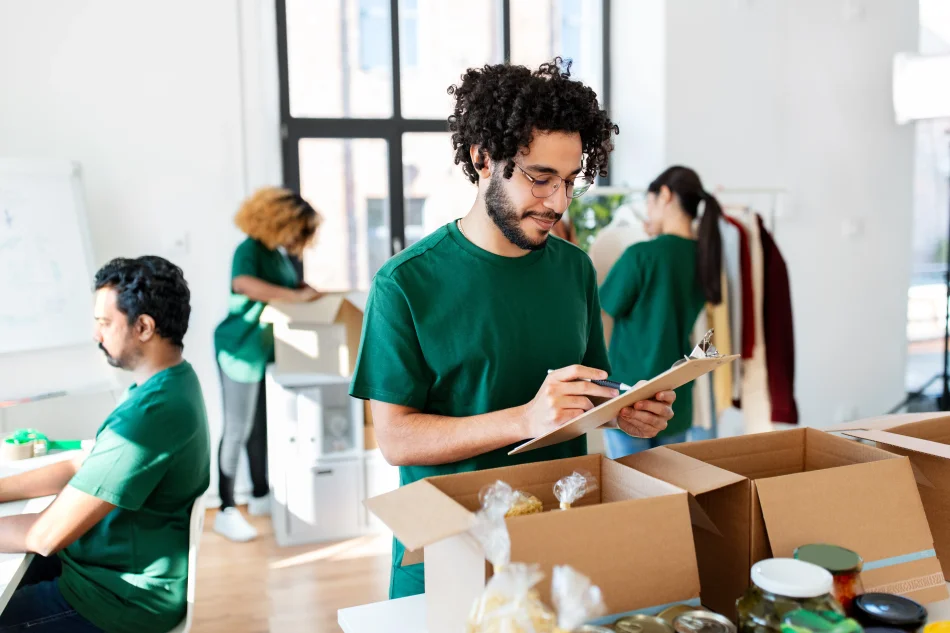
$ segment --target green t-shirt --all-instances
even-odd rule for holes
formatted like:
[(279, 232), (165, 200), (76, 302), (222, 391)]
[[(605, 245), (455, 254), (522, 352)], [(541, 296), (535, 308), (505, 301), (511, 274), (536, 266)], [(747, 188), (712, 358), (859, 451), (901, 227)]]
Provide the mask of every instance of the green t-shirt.
[[(672, 235), (661, 235), (655, 239), (630, 246), (612, 268), (600, 289), (603, 308), (615, 321), (609, 349), (610, 362), (616, 378), (629, 384), (652, 377), (669, 369), (673, 363), (691, 351), (689, 336), (706, 301), (696, 275), (696, 241)], [(692, 423), (692, 383), (676, 390), (675, 415), (662, 435), (680, 434), (688, 430)]]
[[(231, 290), (228, 315), (216, 329), (214, 337), (217, 360), (225, 375), (237, 382), (248, 383), (260, 382), (264, 376), (267, 364), (274, 361), (274, 339), (272, 324), (260, 323), (260, 317), (266, 305), (265, 301), (255, 301), (244, 295), (235, 293)], [(255, 277), (271, 284), (288, 288), (295, 288), (300, 284), (297, 272), (289, 258), (280, 251), (269, 249), (259, 241), (248, 238), (237, 247), (233, 260), (231, 279), (244, 275)]]
[[(391, 259), (376, 273), (367, 303), (361, 347), (350, 392), (355, 397), (412, 407), (428, 413), (454, 417), (474, 416), (526, 404), (536, 395), (549, 370), (579, 363), (609, 371), (594, 268), (584, 251), (558, 238), (550, 237), (546, 248), (517, 258), (502, 257), (486, 251), (469, 242), (452, 222)], [(585, 436), (551, 447), (508, 457), (511, 446), (448, 465), (400, 467), (401, 486), (427, 477), (584, 455), (587, 451)], [(401, 567), (404, 546), (394, 541), (390, 596), (401, 597), (424, 592), (423, 565)]]
[(208, 488), (210, 479), (210, 441), (205, 406), (199, 381), (191, 365), (184, 361), (157, 374), (139, 386), (132, 385), (125, 400), (110, 414), (97, 433), (95, 445), (69, 486), (113, 504), (116, 508), (74, 543), (59, 553), (64, 568), (58, 586), (68, 602), (85, 618), (106, 631), (120, 633), (164, 633), (178, 624), (186, 611), (190, 513), (194, 502)]

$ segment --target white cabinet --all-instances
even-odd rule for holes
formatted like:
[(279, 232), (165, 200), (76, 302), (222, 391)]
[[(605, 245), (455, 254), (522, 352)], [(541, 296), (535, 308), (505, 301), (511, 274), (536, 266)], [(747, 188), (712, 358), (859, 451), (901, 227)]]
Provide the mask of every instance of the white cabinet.
[[(365, 452), (363, 461), (366, 490), (366, 498), (371, 498), (399, 488), (399, 475), (398, 468), (387, 464), (379, 450)], [(363, 522), (366, 528), (373, 532), (389, 532), (390, 530), (361, 504)]]

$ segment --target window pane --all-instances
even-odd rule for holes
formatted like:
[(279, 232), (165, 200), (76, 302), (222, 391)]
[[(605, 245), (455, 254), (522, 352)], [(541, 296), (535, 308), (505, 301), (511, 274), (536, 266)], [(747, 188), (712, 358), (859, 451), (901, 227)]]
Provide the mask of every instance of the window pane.
[[(458, 82), (462, 73), (470, 67), (501, 62), (503, 57), (502, 25), (500, 2), (477, 3), (422, 0), (420, 9), (419, 0), (399, 0), (400, 38), (401, 105), (403, 117), (411, 118), (445, 119), (451, 112), (453, 101), (446, 91), (449, 86)], [(464, 36), (459, 37), (459, 31), (446, 26), (464, 24)]]
[(391, 254), (389, 216), (388, 143), (381, 139), (302, 139), (299, 144), (301, 194), (324, 216), (316, 244), (304, 255), (304, 272), (307, 282), (321, 291), (368, 289), (372, 277)]
[(389, 0), (286, 0), (290, 111), (294, 118), (386, 118), (392, 116), (392, 101), (391, 24)]
[(572, 60), (571, 74), (573, 78), (584, 82), (601, 95), (603, 84), (602, 0), (511, 0), (511, 62), (534, 68), (556, 56)]
[(476, 187), (467, 180), (460, 166), (454, 164), (450, 133), (412, 133), (403, 135), (403, 168), (406, 203), (406, 220), (405, 233), (407, 246), (416, 242), (441, 226), (465, 215), (471, 207), (476, 197)]

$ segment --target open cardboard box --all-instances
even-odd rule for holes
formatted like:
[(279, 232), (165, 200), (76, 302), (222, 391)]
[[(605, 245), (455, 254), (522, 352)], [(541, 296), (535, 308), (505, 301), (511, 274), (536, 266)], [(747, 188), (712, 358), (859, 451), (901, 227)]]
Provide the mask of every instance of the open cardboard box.
[(933, 555), (933, 541), (916, 485), (914, 472), (908, 459), (813, 429), (799, 429), (667, 446), (624, 458), (617, 461), (684, 488), (692, 494), (721, 533), (694, 529), (704, 605), (735, 619), (735, 602), (748, 587), (750, 567), (757, 561), (772, 557), (791, 557), (798, 546), (811, 543), (832, 543), (857, 551), (866, 562), (862, 578), (866, 590), (901, 594), (925, 604), (947, 598), (947, 590), (938, 560)]
[[(624, 613), (676, 603), (697, 602), (700, 587), (691, 524), (690, 501), (684, 490), (596, 455), (429, 478), (366, 501), (366, 507), (381, 519), (407, 548), (404, 565), (425, 561), (427, 630), (442, 633), (463, 633), (470, 610), (491, 576), (491, 569), (478, 542), (468, 533), (479, 505), (479, 490), (498, 480), (536, 496), (544, 505), (545, 513), (508, 518), (512, 562), (539, 563), (546, 577), (538, 587), (543, 600), (550, 605), (550, 584), (553, 565), (569, 565), (586, 575), (601, 589), (610, 613)], [(563, 512), (553, 492), (554, 483), (578, 469), (586, 470), (598, 480), (598, 488)], [(696, 523), (715, 529), (696, 506)]]
[(871, 442), (887, 451), (908, 457), (918, 473), (918, 489), (928, 518), (936, 549), (945, 576), (950, 576), (950, 412), (935, 412), (884, 416), (861, 420), (829, 429), (866, 442)]

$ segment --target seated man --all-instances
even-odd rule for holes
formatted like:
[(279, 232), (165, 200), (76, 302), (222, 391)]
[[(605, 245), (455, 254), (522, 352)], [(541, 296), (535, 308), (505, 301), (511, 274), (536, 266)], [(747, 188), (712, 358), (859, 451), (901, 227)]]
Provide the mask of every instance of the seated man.
[(0, 618), (0, 631), (60, 632), (82, 633), (88, 631), (164, 633), (178, 625), (186, 611), (190, 512), (195, 501), (208, 488), (210, 468), (209, 434), (202, 392), (194, 369), (181, 356), (190, 313), (190, 293), (180, 268), (161, 258), (151, 257), (115, 259), (95, 275), (95, 337), (111, 365), (133, 372), (134, 384), (97, 432), (95, 446), (88, 455), (0, 480), (0, 502), (57, 494), (52, 504), (42, 513), (0, 518), (0, 552), (33, 552), (37, 555)]

